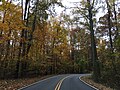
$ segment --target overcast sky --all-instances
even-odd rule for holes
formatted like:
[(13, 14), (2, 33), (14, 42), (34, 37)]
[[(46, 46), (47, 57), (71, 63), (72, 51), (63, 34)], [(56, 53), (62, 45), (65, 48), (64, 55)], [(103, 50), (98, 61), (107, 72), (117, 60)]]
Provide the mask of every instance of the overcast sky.
[[(67, 7), (69, 7), (73, 6), (72, 2), (79, 2), (81, 0), (62, 0), (62, 4)], [(60, 7), (56, 7), (56, 11), (57, 13), (61, 13), (64, 9)], [(68, 14), (70, 10), (67, 10), (67, 12)]]
[[(62, 0), (62, 4), (67, 7), (71, 7), (74, 6), (72, 2), (80, 2), (82, 0)], [(98, 20), (99, 18), (99, 17), (103, 16), (105, 12), (102, 11), (102, 9), (100, 9), (98, 14), (96, 16)], [(56, 11), (59, 15), (64, 9), (60, 7), (56, 7)], [(70, 9), (66, 11), (67, 14), (71, 13), (70, 12)]]

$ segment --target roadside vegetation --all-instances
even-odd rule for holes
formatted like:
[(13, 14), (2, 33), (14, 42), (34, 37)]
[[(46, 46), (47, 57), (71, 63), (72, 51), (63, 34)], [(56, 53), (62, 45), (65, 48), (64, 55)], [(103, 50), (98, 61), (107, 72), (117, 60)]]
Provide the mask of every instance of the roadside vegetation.
[(94, 82), (91, 76), (85, 76), (81, 77), (81, 80), (85, 81), (86, 83), (92, 86), (93, 86), (99, 90), (113, 90), (115, 89), (111, 88), (108, 86), (104, 84), (99, 82), (98, 84), (98, 82)]
[[(56, 74), (79, 73), (89, 73), (93, 72), (92, 79), (96, 82), (100, 82), (108, 86), (120, 90), (120, 7), (119, 9), (120, 4), (120, 0), (82, 0), (79, 2), (74, 2), (74, 7), (69, 7), (63, 6), (62, 1), (56, 0), (1, 0), (0, 9), (0, 79), (2, 80), (13, 79), (17, 79), (29, 77), (33, 77), (49, 75)], [(57, 6), (65, 9), (58, 15), (55, 8)], [(67, 8), (71, 10), (69, 14), (67, 12)]]

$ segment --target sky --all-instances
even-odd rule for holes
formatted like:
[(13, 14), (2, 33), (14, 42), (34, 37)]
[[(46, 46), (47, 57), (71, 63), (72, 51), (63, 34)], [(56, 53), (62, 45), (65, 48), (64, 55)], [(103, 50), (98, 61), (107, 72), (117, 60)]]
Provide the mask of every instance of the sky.
[[(67, 7), (71, 7), (74, 6), (72, 2), (80, 2), (82, 0), (62, 0), (62, 4)], [(99, 19), (99, 17), (103, 16), (105, 12), (102, 11), (102, 9), (100, 9), (98, 14), (96, 16), (97, 19)], [(60, 7), (56, 7), (56, 11), (59, 15), (64, 9)], [(70, 14), (70, 9), (69, 9), (65, 12), (68, 14)]]
[(72, 2), (78, 2), (82, 0), (62, 0), (63, 4), (65, 5), (69, 5), (71, 1)]
[[(62, 4), (68, 8), (75, 5), (72, 4), (72, 2), (78, 2), (82, 0), (62, 0)], [(61, 13), (64, 9), (60, 7), (56, 7), (56, 11), (57, 13)], [(67, 10), (67, 14), (69, 14), (69, 11), (71, 10)]]

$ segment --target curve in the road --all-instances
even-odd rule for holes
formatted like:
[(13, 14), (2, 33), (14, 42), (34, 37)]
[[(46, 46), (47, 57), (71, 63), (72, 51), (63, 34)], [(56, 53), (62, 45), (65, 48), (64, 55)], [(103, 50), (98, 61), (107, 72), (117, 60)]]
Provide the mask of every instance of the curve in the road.
[[(80, 74), (77, 75), (77, 74), (76, 75), (70, 75), (70, 76), (68, 76), (59, 81), (55, 89), (55, 90), (99, 90), (95, 88), (90, 86), (91, 86), (85, 83), (84, 83), (79, 79), (81, 76)], [(82, 75), (82, 76), (84, 76)]]
[(100, 90), (95, 87), (87, 83), (81, 79), (82, 76), (79, 77), (80, 81), (81, 81), (87, 85), (91, 87), (96, 90)]
[(36, 83), (30, 85), (26, 87), (24, 87), (20, 89), (17, 90), (99, 90), (94, 88), (93, 88), (89, 86), (85, 83), (83, 83), (80, 79), (79, 80), (80, 76), (85, 76), (82, 74), (68, 74), (70, 75), (66, 74), (68, 75), (59, 75), (48, 78), (40, 81)]
[(65, 77), (59, 81), (55, 88), (55, 90), (60, 90), (61, 85), (64, 80), (69, 77), (71, 76), (67, 76)]
[(68, 75), (59, 75), (55, 76), (42, 80), (32, 84), (19, 89), (17, 90), (54, 90), (55, 87), (58, 82), (63, 78), (67, 76)]

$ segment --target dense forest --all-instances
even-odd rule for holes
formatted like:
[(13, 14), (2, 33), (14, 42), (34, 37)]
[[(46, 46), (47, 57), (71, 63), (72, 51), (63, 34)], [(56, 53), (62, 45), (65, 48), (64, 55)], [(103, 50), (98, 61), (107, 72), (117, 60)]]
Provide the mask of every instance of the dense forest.
[[(29, 77), (41, 75), (59, 74), (76, 73), (92, 73), (92, 78), (93, 76), (94, 81), (103, 83), (114, 88), (120, 88), (120, 1), (118, 0), (79, 0), (79, 2), (74, 2), (74, 7), (67, 7), (63, 5), (61, 0), (1, 0), (0, 7), (0, 78), (3, 79), (14, 78)], [(56, 12), (56, 8), (58, 6), (65, 9), (58, 15)], [(66, 13), (67, 9), (70, 9), (70, 14)]]

